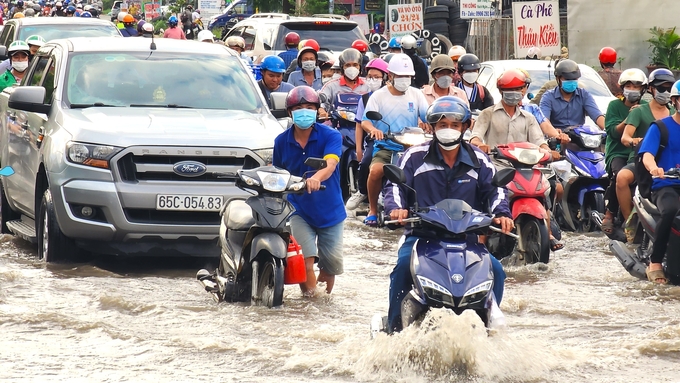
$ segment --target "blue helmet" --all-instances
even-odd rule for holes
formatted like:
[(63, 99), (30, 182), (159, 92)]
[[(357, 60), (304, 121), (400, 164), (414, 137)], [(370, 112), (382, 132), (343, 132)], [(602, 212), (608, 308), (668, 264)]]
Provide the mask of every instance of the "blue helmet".
[(270, 71), (277, 73), (285, 73), (287, 68), (283, 59), (275, 55), (265, 56), (260, 65), (261, 71), (265, 70)]
[(458, 121), (464, 123), (470, 121), (471, 115), (470, 109), (464, 101), (458, 97), (454, 96), (446, 96), (436, 99), (431, 106), (427, 109), (426, 116), (427, 123), (434, 125), (440, 120), (445, 117), (453, 121)]
[(396, 37), (392, 37), (389, 42), (388, 48), (391, 49), (401, 49), (400, 39)]
[(680, 80), (674, 83), (671, 89), (671, 97), (678, 96), (680, 96)]
[(672, 72), (668, 69), (664, 68), (660, 68), (651, 72), (649, 76), (648, 82), (652, 87), (656, 87), (666, 82), (675, 83), (675, 77)]
[(76, 12), (76, 8), (74, 6), (70, 5), (66, 8), (66, 13), (74, 13)]
[(178, 23), (178, 21), (177, 17), (173, 15), (169, 17), (168, 22), (169, 25), (175, 25), (175, 27)]
[(82, 13), (81, 12), (80, 17), (88, 18), (91, 18), (92, 16), (90, 12), (86, 11)]

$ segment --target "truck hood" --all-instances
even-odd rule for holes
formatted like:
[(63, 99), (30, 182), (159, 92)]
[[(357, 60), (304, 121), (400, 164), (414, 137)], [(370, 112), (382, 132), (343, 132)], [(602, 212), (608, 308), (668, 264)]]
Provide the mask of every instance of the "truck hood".
[(256, 114), (240, 111), (196, 109), (134, 108), (120, 107), (91, 107), (93, 108), (65, 110), (57, 119), (59, 124), (71, 134), (74, 141), (111, 145), (122, 147), (143, 145), (192, 146), (210, 146), (243, 147), (251, 149), (272, 148), (276, 137), (284, 130), (274, 117), (268, 114)]

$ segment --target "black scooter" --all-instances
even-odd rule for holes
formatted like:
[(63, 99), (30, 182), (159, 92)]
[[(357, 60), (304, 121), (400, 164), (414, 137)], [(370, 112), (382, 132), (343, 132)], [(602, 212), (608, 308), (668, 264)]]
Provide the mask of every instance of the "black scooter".
[[(287, 253), (291, 236), (287, 226), (288, 218), (294, 213), (294, 208), (284, 195), (294, 193), (300, 194), (306, 192), (306, 182), (305, 177), (292, 176), (288, 171), (271, 166), (263, 166), (255, 169), (237, 171), (236, 186), (244, 190), (251, 190), (258, 193), (246, 199), (231, 199), (225, 206), (221, 213), (221, 222), (219, 239), (221, 254), (218, 268), (212, 274), (204, 269), (199, 270), (196, 277), (207, 292), (211, 293), (215, 301), (244, 302), (270, 307), (277, 307), (283, 304), (284, 274), (287, 265)], [(317, 170), (326, 168), (326, 160), (309, 157), (304, 164)], [(234, 177), (234, 174), (214, 174), (218, 177)], [(321, 185), (322, 191), (326, 187)]]

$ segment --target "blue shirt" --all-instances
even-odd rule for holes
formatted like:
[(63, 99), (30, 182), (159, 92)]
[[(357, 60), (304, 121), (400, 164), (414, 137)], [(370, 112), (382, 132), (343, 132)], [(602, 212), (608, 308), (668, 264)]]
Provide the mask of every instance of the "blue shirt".
[[(657, 166), (667, 171), (673, 168), (680, 168), (680, 134), (676, 134), (680, 131), (680, 124), (676, 123), (672, 116), (670, 116), (662, 119), (668, 130), (668, 142), (662, 152), (657, 162)], [(652, 122), (642, 142), (639, 153), (649, 153), (656, 156), (660, 145), (660, 132), (657, 124)], [(673, 186), (680, 186), (680, 180), (676, 179), (661, 179), (657, 178), (653, 179), (652, 190), (657, 190), (664, 187)]]
[(554, 127), (560, 129), (572, 126), (584, 125), (586, 113), (594, 122), (603, 114), (588, 91), (579, 87), (573, 94), (569, 102), (563, 99), (559, 86), (544, 93), (540, 102), (540, 109), (545, 116), (549, 119)]
[[(294, 86), (310, 86), (305, 79), (301, 69), (293, 72), (290, 75), (287, 82)], [(322, 79), (321, 71), (317, 66), (315, 69), (315, 77), (311, 86), (316, 91), (320, 90), (324, 86)]]
[(543, 123), (547, 118), (545, 116), (538, 105), (526, 102), (521, 105), (521, 109), (522, 109), (532, 114), (536, 119), (539, 124)]
[[(289, 171), (292, 175), (301, 176), (308, 171), (314, 171), (314, 169), (304, 164), (305, 160), (310, 157), (329, 159), (334, 158), (339, 161), (342, 150), (342, 136), (340, 132), (323, 124), (315, 123), (312, 127), (312, 132), (306, 145), (303, 149), (294, 137), (294, 128), (288, 129), (279, 135), (275, 140), (273, 156), (273, 165)], [(305, 220), (311, 226), (317, 228), (324, 228), (333, 226), (343, 221), (346, 217), (346, 213), (340, 185), (340, 169), (338, 165), (330, 178), (322, 182), (326, 189), (311, 193), (297, 194), (288, 194), (288, 199), (296, 209), (295, 213)]]
[[(290, 84), (285, 82), (282, 82), (279, 87), (279, 88), (273, 91), (271, 91), (263, 85), (259, 87), (264, 92), (264, 96), (266, 100), (268, 105), (271, 107), (270, 99), (271, 93), (276, 93), (280, 92), (287, 93), (295, 87)], [(264, 80), (260, 80), (261, 83)]]
[(278, 56), (284, 60), (285, 66), (285, 67), (289, 67), (292, 62), (296, 60), (297, 60), (298, 50), (297, 48), (293, 48), (295, 49), (290, 49), (286, 51), (279, 53)]

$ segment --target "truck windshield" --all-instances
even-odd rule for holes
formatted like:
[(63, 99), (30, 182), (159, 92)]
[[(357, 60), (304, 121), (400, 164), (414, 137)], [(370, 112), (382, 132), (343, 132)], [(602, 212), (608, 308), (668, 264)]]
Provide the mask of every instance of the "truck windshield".
[(328, 21), (320, 21), (318, 22), (296, 22), (282, 23), (278, 31), (276, 44), (274, 50), (286, 50), (285, 43), (285, 35), (292, 31), (298, 33), (301, 40), (308, 39), (315, 39), (319, 44), (322, 50), (330, 50), (336, 52), (340, 52), (350, 47), (355, 40), (360, 39), (364, 39), (357, 24), (347, 23), (339, 23)]
[(25, 25), (20, 28), (18, 39), (23, 41), (28, 37), (34, 35), (38, 35), (42, 37), (47, 41), (58, 39), (76, 37), (101, 37), (120, 36), (120, 32), (112, 25), (90, 25), (78, 23), (72, 24), (56, 24), (34, 25)]
[(71, 107), (106, 106), (127, 106), (174, 107), (204, 109), (239, 110), (255, 113), (267, 113), (252, 79), (252, 75), (245, 69), (238, 58), (225, 55), (192, 55), (176, 53), (155, 52), (143, 52), (79, 53), (71, 56), (67, 71), (65, 98)]

